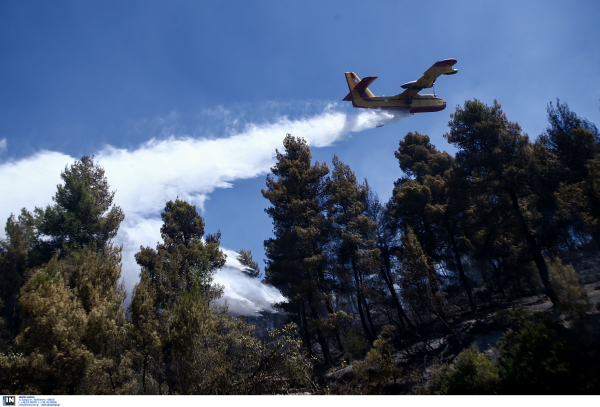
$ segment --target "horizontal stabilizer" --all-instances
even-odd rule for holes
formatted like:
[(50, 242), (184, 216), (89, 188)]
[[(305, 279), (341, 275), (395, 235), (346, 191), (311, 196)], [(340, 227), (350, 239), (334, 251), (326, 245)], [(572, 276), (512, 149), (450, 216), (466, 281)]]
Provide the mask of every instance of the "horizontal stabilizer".
[(377, 76), (369, 76), (364, 78), (357, 84), (356, 85), (354, 89), (358, 90), (360, 90), (358, 91), (367, 89), (369, 85), (377, 79)]
[[(354, 97), (363, 98), (370, 98), (374, 97), (373, 93), (367, 87), (378, 77), (372, 76), (367, 77), (362, 80), (353, 72), (346, 72), (345, 75), (350, 92), (343, 100), (346, 101), (355, 101)], [(359, 93), (357, 94), (352, 92), (355, 90)]]

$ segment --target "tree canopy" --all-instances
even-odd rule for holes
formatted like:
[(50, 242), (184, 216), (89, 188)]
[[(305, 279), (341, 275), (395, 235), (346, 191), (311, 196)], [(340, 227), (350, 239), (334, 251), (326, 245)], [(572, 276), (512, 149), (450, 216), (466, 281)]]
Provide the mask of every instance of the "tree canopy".
[[(178, 197), (165, 203), (157, 246), (143, 247), (134, 255), (140, 271), (129, 304), (121, 272), (123, 250), (112, 243), (125, 216), (115, 201), (103, 168), (87, 155), (64, 169), (51, 205), (9, 216), (0, 242), (0, 389), (7, 394), (237, 394), (426, 392), (432, 394), (596, 393), (600, 382), (597, 309), (589, 290), (600, 282), (598, 248), (600, 244), (600, 134), (594, 124), (578, 116), (560, 101), (547, 105), (548, 127), (536, 138), (530, 138), (516, 121), (510, 121), (497, 100), (490, 106), (474, 98), (452, 112), (444, 138), (457, 149), (454, 156), (436, 147), (428, 135), (408, 131), (394, 152), (400, 170), (388, 201), (381, 201), (366, 181), (360, 182), (351, 167), (334, 155), (330, 166), (312, 160), (311, 149), (304, 138), (287, 134), (262, 191), (273, 227), (272, 236), (263, 241), (267, 259), (262, 283), (277, 288), (286, 300), (273, 305), (277, 313), (244, 317), (232, 315), (214, 278), (226, 262), (220, 232), (205, 234), (205, 221), (194, 206)], [(240, 249), (235, 255), (245, 276), (235, 275), (246, 283), (262, 274), (250, 250)], [(496, 348), (479, 349), (473, 344), (499, 337)], [(546, 310), (544, 314), (515, 308), (515, 304)]]

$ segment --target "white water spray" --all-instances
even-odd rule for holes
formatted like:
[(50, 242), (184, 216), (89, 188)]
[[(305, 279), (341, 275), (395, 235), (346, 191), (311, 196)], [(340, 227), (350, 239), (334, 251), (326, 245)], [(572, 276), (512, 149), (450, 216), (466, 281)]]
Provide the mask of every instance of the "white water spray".
[[(111, 189), (116, 191), (115, 204), (121, 206), (126, 216), (114, 243), (123, 246), (123, 276), (129, 293), (139, 278), (139, 269), (133, 257), (141, 245), (155, 247), (160, 238), (160, 214), (166, 202), (179, 197), (198, 207), (201, 212), (208, 195), (216, 188), (230, 188), (234, 180), (247, 179), (267, 174), (275, 162), (275, 148), (282, 150), (282, 141), (287, 133), (305, 138), (311, 147), (324, 147), (343, 139), (351, 132), (358, 132), (397, 121), (410, 114), (381, 111), (361, 111), (347, 114), (330, 105), (322, 112), (306, 118), (292, 120), (283, 116), (263, 124), (249, 124), (241, 131), (224, 138), (196, 138), (175, 135), (163, 140), (151, 139), (136, 149), (130, 150), (107, 146), (95, 154), (97, 162), (104, 167)], [(51, 203), (62, 171), (77, 159), (58, 152), (42, 151), (19, 160), (10, 160), (0, 165), (0, 184), (3, 191), (12, 191), (0, 201), (0, 221), (7, 219), (11, 213), (18, 215), (22, 206), (32, 211), (36, 206), (43, 207)], [(273, 312), (270, 304), (284, 299), (277, 291), (247, 277), (240, 271), (233, 256), (229, 256), (227, 266), (218, 272), (215, 281), (225, 286), (224, 299), (228, 302), (231, 312), (238, 315), (254, 315), (259, 311)]]

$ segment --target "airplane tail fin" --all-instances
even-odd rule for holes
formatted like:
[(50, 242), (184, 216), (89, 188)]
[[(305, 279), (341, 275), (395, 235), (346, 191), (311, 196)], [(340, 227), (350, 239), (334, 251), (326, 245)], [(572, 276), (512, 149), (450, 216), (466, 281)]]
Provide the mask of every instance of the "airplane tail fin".
[(350, 92), (343, 100), (346, 101), (353, 101), (354, 97), (352, 94), (352, 90), (355, 89), (360, 91), (364, 91), (368, 97), (374, 97), (373, 93), (367, 87), (378, 77), (374, 76), (365, 77), (361, 80), (354, 72), (346, 72), (345, 75)]
[(356, 85), (360, 82), (360, 78), (353, 72), (346, 72), (345, 75), (349, 89), (350, 91), (355, 88)]
[(345, 75), (347, 82), (349, 90), (350, 91), (343, 100), (344, 101), (353, 101), (353, 100), (352, 90), (355, 88), (356, 84), (360, 82), (360, 78), (353, 72), (346, 72)]

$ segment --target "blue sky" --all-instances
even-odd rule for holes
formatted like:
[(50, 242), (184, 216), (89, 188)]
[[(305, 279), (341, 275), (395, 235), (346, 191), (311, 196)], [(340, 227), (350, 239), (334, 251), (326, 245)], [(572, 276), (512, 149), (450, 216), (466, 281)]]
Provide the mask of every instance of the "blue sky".
[[(359, 179), (367, 178), (382, 200), (387, 200), (400, 173), (394, 154), (400, 140), (409, 130), (428, 134), (439, 149), (455, 152), (443, 139), (449, 117), (457, 105), (475, 97), (489, 104), (498, 99), (511, 121), (518, 121), (533, 139), (546, 128), (546, 104), (559, 98), (578, 114), (600, 125), (600, 26), (598, 1), (422, 1), (252, 1), (203, 2), (199, 1), (4, 1), (0, 2), (0, 154), (1, 222), (24, 206), (30, 209), (50, 203), (62, 168), (84, 155), (95, 155), (107, 171), (110, 184), (117, 189), (116, 202), (125, 209), (127, 218), (117, 241), (125, 246), (124, 275), (130, 289), (138, 272), (130, 256), (140, 244), (154, 246), (159, 236), (159, 215), (165, 201), (180, 195), (200, 207), (208, 232), (223, 231), (222, 246), (231, 250), (250, 249), (264, 269), (262, 241), (271, 236), (271, 220), (262, 212), (268, 203), (259, 192), (265, 185), (265, 175), (286, 132), (308, 138), (315, 160), (330, 162), (334, 154), (352, 167)], [(415, 115), (376, 129), (377, 118), (354, 111), (343, 99), (348, 90), (342, 73), (353, 70), (361, 77), (373, 75), (380, 77), (370, 88), (376, 95), (400, 93), (400, 84), (417, 79), (432, 63), (445, 58), (456, 58), (459, 74), (438, 79), (435, 91), (449, 103), (443, 112)], [(360, 121), (357, 125), (342, 128), (349, 119)]]

